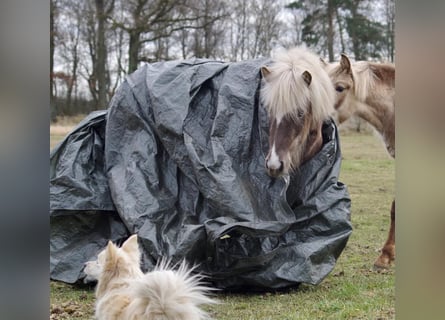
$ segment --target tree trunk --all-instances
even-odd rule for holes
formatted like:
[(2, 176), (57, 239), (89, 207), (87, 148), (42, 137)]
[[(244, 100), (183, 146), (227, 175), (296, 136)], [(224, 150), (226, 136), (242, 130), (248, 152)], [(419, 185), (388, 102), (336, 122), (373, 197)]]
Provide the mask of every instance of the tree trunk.
[(389, 57), (391, 62), (394, 62), (394, 24), (394, 16), (395, 18), (394, 9), (394, 0), (387, 0), (386, 2), (387, 30), (387, 35), (388, 51)]
[(360, 40), (357, 35), (355, 31), (358, 18), (358, 3), (357, 3), (353, 1), (350, 8), (352, 17), (352, 27), (350, 27), (350, 34), (352, 42), (353, 47), (353, 51), (355, 60), (361, 60), (360, 44), (359, 43)]
[(51, 121), (56, 121), (57, 112), (56, 108), (55, 98), (55, 94), (56, 88), (54, 84), (53, 74), (54, 72), (54, 63), (55, 41), (55, 23), (54, 18), (56, 7), (55, 0), (51, 0), (50, 3), (50, 75), (50, 115)]
[(54, 84), (53, 78), (54, 66), (54, 62), (55, 40), (55, 29), (54, 16), (56, 7), (55, 0), (51, 0), (50, 5), (50, 101), (52, 105), (52, 103), (54, 96), (53, 90)]
[(77, 76), (77, 71), (79, 59), (78, 60), (77, 43), (73, 49), (73, 61), (70, 78), (67, 81), (67, 98), (66, 96), (67, 102), (67, 108), (71, 113), (73, 104), (72, 103), (72, 95), (74, 87), (76, 82)]
[(336, 14), (337, 22), (339, 30), (340, 43), (341, 47), (341, 53), (345, 53), (346, 51), (343, 35), (343, 25), (341, 19), (341, 17), (338, 10), (338, 6), (335, 10), (336, 10)]
[(103, 109), (107, 107), (107, 90), (106, 67), (106, 60), (107, 56), (105, 38), (105, 21), (106, 17), (104, 7), (104, 0), (95, 0), (96, 8), (96, 13), (98, 21), (97, 40), (97, 55), (96, 74), (98, 86), (98, 98), (97, 109)]
[(134, 72), (137, 68), (139, 60), (140, 35), (139, 31), (133, 30), (129, 32), (129, 60), (128, 73), (130, 73)]
[(246, 2), (247, 1), (243, 0), (242, 5), (242, 15), (241, 34), (241, 49), (240, 60), (245, 59), (244, 55), (245, 51), (245, 43), (247, 42), (246, 35), (246, 23), (247, 17), (246, 6)]
[(328, 52), (329, 62), (334, 62), (334, 24), (335, 8), (333, 2), (333, 0), (328, 0), (327, 7), (327, 17), (328, 21), (327, 38), (327, 42)]

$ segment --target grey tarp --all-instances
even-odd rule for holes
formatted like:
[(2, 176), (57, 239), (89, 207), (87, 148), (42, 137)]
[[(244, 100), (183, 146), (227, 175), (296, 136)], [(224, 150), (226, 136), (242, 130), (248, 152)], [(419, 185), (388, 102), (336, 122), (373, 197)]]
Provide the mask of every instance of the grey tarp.
[(345, 186), (338, 180), (341, 158), (337, 130), (332, 120), (324, 124), (324, 146), (318, 154), (287, 179), (269, 177), (263, 167), (268, 145), (268, 114), (258, 99), (261, 82), (260, 67), (268, 60), (255, 60), (231, 63), (197, 59), (146, 64), (128, 77), (115, 94), (107, 111), (92, 113), (51, 152), (50, 218), (51, 228), (51, 278), (72, 283), (83, 278), (82, 265), (94, 257), (105, 245), (108, 240), (121, 241), (130, 234), (137, 233), (143, 250), (143, 267), (150, 270), (160, 257), (170, 257), (174, 262), (185, 258), (191, 263), (199, 263), (199, 268), (218, 288), (281, 288), (302, 283), (317, 284), (332, 270), (351, 233), (349, 195)]

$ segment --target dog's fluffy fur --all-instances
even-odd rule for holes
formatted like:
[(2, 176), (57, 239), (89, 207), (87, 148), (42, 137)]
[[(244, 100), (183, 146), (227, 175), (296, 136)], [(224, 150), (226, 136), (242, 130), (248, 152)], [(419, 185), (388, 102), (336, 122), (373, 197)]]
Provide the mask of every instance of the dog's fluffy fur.
[(133, 235), (119, 248), (110, 241), (107, 246), (98, 256), (96, 261), (87, 262), (84, 271), (90, 279), (97, 279), (96, 296), (96, 306), (95, 315), (98, 320), (128, 319), (135, 320), (143, 319), (148, 320), (195, 320), (208, 319), (208, 314), (198, 307), (202, 304), (217, 303), (207, 295), (211, 288), (205, 286), (201, 283), (202, 277), (198, 274), (192, 274), (193, 268), (188, 268), (184, 261), (177, 270), (170, 269), (168, 262), (162, 262), (151, 272), (144, 274), (140, 268), (140, 253), (136, 235)]

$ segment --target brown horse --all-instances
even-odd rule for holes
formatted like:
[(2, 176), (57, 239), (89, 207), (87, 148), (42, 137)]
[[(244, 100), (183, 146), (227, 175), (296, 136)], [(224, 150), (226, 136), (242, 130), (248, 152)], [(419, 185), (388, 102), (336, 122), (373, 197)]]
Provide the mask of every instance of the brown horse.
[(322, 146), (322, 125), (334, 112), (335, 91), (329, 78), (319, 61), (319, 57), (306, 49), (300, 48), (295, 48), (277, 54), (270, 66), (261, 68), (263, 83), (261, 91), (261, 99), (268, 111), (270, 124), (269, 131), (269, 149), (266, 159), (265, 165), (270, 176), (275, 177), (286, 175), (292, 170), (297, 168), (304, 162), (316, 154)]
[[(335, 105), (338, 121), (340, 123), (355, 115), (363, 119), (369, 123), (381, 134), (387, 150), (390, 155), (395, 159), (395, 66), (392, 64), (385, 64), (360, 61), (351, 64), (350, 59), (342, 53), (340, 63), (324, 64), (337, 93)], [(388, 268), (395, 259), (395, 201), (393, 201), (391, 209), (391, 222), (388, 237), (374, 265), (377, 269)]]

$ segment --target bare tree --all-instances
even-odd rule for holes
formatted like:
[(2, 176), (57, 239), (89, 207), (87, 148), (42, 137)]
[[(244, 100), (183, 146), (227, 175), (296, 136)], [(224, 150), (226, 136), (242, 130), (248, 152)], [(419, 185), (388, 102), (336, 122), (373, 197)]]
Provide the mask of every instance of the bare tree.
[(57, 0), (51, 0), (50, 3), (50, 95), (51, 101), (53, 100), (54, 96), (54, 88), (53, 90), (54, 82), (53, 78), (54, 68), (54, 60), (55, 46), (56, 28), (55, 17), (57, 13), (56, 14), (57, 6)]
[(283, 47), (299, 46), (303, 44), (302, 37), (302, 20), (303, 18), (301, 13), (297, 10), (288, 10), (289, 17), (287, 22), (286, 20), (287, 26), (284, 30), (288, 32), (284, 37), (280, 37), (279, 42)]
[[(112, 16), (113, 27), (120, 28), (128, 33), (129, 37), (128, 56), (129, 56), (128, 69), (129, 73), (135, 71), (139, 61), (151, 61), (150, 57), (140, 55), (142, 49), (147, 48), (147, 44), (156, 45), (157, 43), (158, 48), (153, 50), (153, 53), (158, 52), (158, 58), (161, 51), (168, 52), (164, 50), (159, 50), (159, 46), (164, 44), (169, 41), (165, 39), (182, 30), (189, 29), (200, 29), (205, 28), (221, 18), (221, 16), (212, 15), (204, 10), (198, 10), (193, 0), (130, 0), (132, 1), (121, 2), (121, 9), (128, 13), (123, 20)], [(152, 58), (157, 58), (155, 53)], [(165, 41), (158, 41), (163, 38)]]
[(51, 121), (56, 121), (57, 112), (56, 107), (55, 96), (55, 92), (54, 67), (54, 61), (56, 44), (56, 40), (57, 25), (56, 21), (57, 9), (57, 0), (51, 0), (50, 3), (50, 75), (49, 79), (50, 81), (50, 113)]
[(95, 13), (95, 7), (91, 1), (85, 1), (83, 4), (83, 9), (84, 13), (83, 20), (83, 27), (82, 29), (83, 39), (85, 43), (86, 59), (82, 61), (83, 72), (81, 73), (87, 82), (89, 91), (96, 105), (98, 105), (97, 75), (96, 74), (97, 66), (96, 68), (97, 60), (97, 33)]
[[(136, 70), (140, 61), (151, 62), (161, 60), (196, 57), (222, 59), (233, 61), (269, 56), (272, 49), (279, 45), (287, 47), (304, 43), (320, 54), (328, 55), (330, 60), (334, 60), (334, 53), (353, 51), (355, 58), (378, 58), (382, 56), (394, 60), (394, 0), (377, 0), (382, 11), (380, 15), (372, 15), (369, 9), (371, 2), (367, 0), (298, 0), (294, 1), (240, 0), (227, 1), (217, 0), (89, 0), (80, 1), (50, 0), (50, 84), (51, 100), (74, 105), (81, 96), (93, 101), (96, 108), (104, 108), (125, 75)], [(378, 24), (372, 20), (371, 16), (380, 19)]]
[(196, 21), (196, 28), (190, 29), (185, 29), (177, 32), (179, 38), (181, 42), (183, 56), (192, 56), (204, 58), (215, 58), (222, 55), (221, 45), (223, 45), (224, 33), (224, 18), (229, 16), (226, 3), (223, 1), (199, 0), (190, 0), (189, 4), (194, 16), (198, 17)]
[[(51, 81), (52, 99), (54, 104), (56, 103), (55, 99), (57, 96), (59, 105), (64, 105), (64, 111), (70, 111), (73, 106), (73, 100), (77, 99), (77, 80), (79, 65), (80, 35), (80, 27), (81, 23), (79, 17), (83, 14), (77, 3), (61, 0), (57, 1), (57, 38), (51, 36), (51, 40), (53, 47), (54, 53), (57, 53), (58, 70), (54, 72), (54, 58), (51, 75)], [(55, 80), (59, 83), (58, 87), (64, 90), (57, 90)], [(59, 69), (63, 65), (63, 71)], [(64, 96), (59, 95), (64, 92)]]
[(61, 47), (64, 48), (65, 55), (64, 57), (67, 63), (67, 64), (71, 65), (70, 72), (70, 76), (67, 82), (67, 88), (66, 103), (68, 111), (72, 108), (72, 96), (74, 87), (77, 83), (77, 79), (79, 63), (79, 49), (80, 39), (81, 17), (83, 13), (81, 9), (76, 2), (67, 2), (65, 6), (69, 11), (65, 14), (71, 17), (70, 22), (67, 26), (65, 33), (65, 41), (63, 41)]
[(240, 60), (248, 58), (246, 53), (248, 45), (247, 46), (248, 38), (248, 23), (249, 15), (248, 6), (249, 8), (248, 0), (239, 0), (234, 2), (233, 0), (231, 10), (232, 12), (230, 24), (231, 24), (230, 33), (231, 60)]
[(269, 56), (273, 44), (277, 41), (280, 28), (280, 24), (277, 17), (282, 7), (276, 2), (265, 0), (253, 0), (251, 4), (252, 12), (251, 14), (254, 19), (250, 19), (252, 32), (252, 38), (249, 44), (250, 51), (249, 58), (256, 58), (262, 56)]
[(90, 0), (78, 3), (81, 8), (82, 14), (79, 18), (81, 22), (80, 28), (82, 37), (83, 44), (84, 56), (81, 62), (82, 70), (81, 74), (86, 79), (91, 96), (97, 109), (102, 109), (107, 106), (109, 95), (108, 95), (110, 84), (109, 68), (107, 68), (108, 56), (108, 46), (107, 35), (110, 31), (106, 18), (114, 11), (114, 0)]
[(336, 9), (335, 7), (334, 0), (327, 0), (327, 11), (326, 13), (328, 25), (327, 30), (327, 41), (326, 41), (328, 52), (329, 61), (332, 62), (334, 61), (334, 39), (335, 35), (334, 26), (334, 21)]
[[(109, 100), (114, 94), (118, 86), (127, 73), (127, 69), (126, 67), (128, 59), (126, 57), (126, 50), (127, 44), (124, 30), (116, 28), (111, 31), (109, 55), (108, 54), (112, 66), (113, 64), (114, 68), (107, 68), (109, 74), (112, 73), (114, 74), (113, 79), (114, 77), (113, 83), (110, 82), (110, 86), (107, 91)], [(110, 80), (112, 78), (110, 74), (109, 76)]]
[[(128, 64), (128, 73), (135, 71), (140, 60), (139, 54), (142, 46), (145, 42), (154, 41), (163, 37), (169, 36), (172, 32), (167, 29), (175, 22), (173, 14), (176, 5), (184, 5), (184, 0), (175, 1), (171, 0), (156, 0), (152, 1), (144, 0), (134, 0), (121, 3), (121, 9), (128, 13), (124, 19), (120, 20), (112, 17), (113, 27), (121, 29), (128, 33), (129, 37), (128, 55), (129, 59)], [(144, 34), (149, 34), (148, 38), (143, 38)]]
[(270, 54), (272, 47), (278, 43), (278, 37), (280, 30), (283, 26), (278, 19), (278, 14), (281, 9), (280, 3), (266, 0), (239, 0), (232, 2), (231, 7), (232, 14), (229, 23), (230, 23), (229, 32), (230, 60), (238, 60), (256, 58), (260, 56), (266, 56)]
[(395, 42), (394, 37), (395, 39), (395, 1), (393, 0), (385, 0), (385, 7), (384, 11), (386, 20), (386, 35), (387, 53), (388, 57), (391, 62), (394, 62)]
[(97, 51), (97, 57), (95, 73), (97, 81), (97, 90), (98, 94), (97, 107), (103, 108), (107, 105), (108, 101), (107, 93), (109, 85), (109, 79), (107, 79), (107, 72), (106, 68), (107, 58), (107, 48), (105, 36), (106, 36), (106, 21), (108, 16), (110, 16), (114, 8), (114, 0), (95, 0), (96, 15), (97, 23), (97, 41), (96, 45)]
[(335, 14), (338, 27), (338, 32), (340, 43), (340, 53), (342, 53), (346, 52), (346, 48), (344, 38), (344, 31), (343, 20), (340, 14), (340, 6), (336, 6), (335, 9)]

